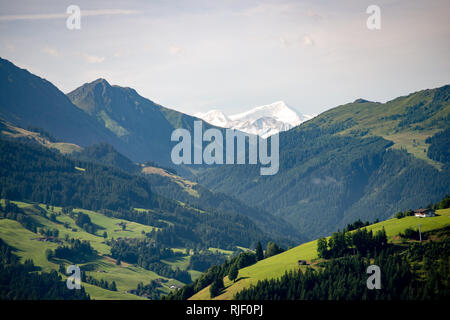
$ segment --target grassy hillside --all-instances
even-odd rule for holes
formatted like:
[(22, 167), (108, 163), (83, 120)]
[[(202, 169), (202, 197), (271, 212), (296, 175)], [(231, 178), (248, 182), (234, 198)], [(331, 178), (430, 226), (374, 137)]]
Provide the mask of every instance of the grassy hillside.
[[(37, 145), (32, 145), (0, 139), (0, 192), (3, 198), (13, 200), (52, 204), (58, 206), (81, 208), (97, 211), (102, 210), (112, 211), (105, 215), (138, 222), (142, 224), (164, 227), (167, 223), (158, 223), (159, 220), (169, 221), (177, 230), (169, 229), (165, 231), (174, 233), (172, 239), (164, 238), (173, 245), (196, 247), (200, 242), (203, 250), (209, 247), (217, 247), (232, 249), (237, 245), (249, 247), (258, 241), (267, 241), (268, 236), (249, 218), (242, 214), (246, 208), (240, 208), (233, 210), (220, 210), (215, 200), (207, 211), (203, 206), (180, 204), (176, 193), (178, 189), (169, 187), (162, 196), (154, 192), (153, 183), (146, 176), (129, 173), (111, 166), (73, 159)], [(152, 209), (153, 214), (140, 215), (129, 208), (141, 208)], [(180, 188), (177, 184), (173, 183), (174, 187)], [(196, 209), (201, 207), (203, 211)]]
[(291, 245), (308, 240), (304, 236), (283, 219), (272, 214), (258, 206), (250, 207), (243, 202), (235, 198), (222, 193), (212, 191), (195, 182), (189, 180), (164, 169), (151, 166), (142, 166), (142, 172), (149, 180), (152, 186), (152, 190), (156, 193), (162, 196), (175, 199), (192, 207), (197, 207), (211, 212), (218, 211), (226, 213), (243, 215), (249, 218), (264, 232), (270, 236), (271, 240), (275, 240), (279, 243)]
[[(222, 294), (213, 299), (224, 300), (232, 299), (235, 294), (244, 288), (246, 288), (260, 280), (271, 278), (277, 278), (281, 276), (287, 271), (299, 268), (297, 263), (299, 259), (314, 263), (318, 259), (317, 252), (317, 239), (291, 249), (279, 254), (260, 261), (253, 265), (239, 270), (238, 281), (233, 283), (226, 276), (224, 279), (225, 289)], [(367, 229), (374, 231), (380, 230), (384, 227), (390, 242), (398, 241), (397, 235), (408, 228), (412, 228), (417, 229), (419, 223), (421, 226), (421, 231), (424, 232), (435, 230), (450, 226), (450, 207), (449, 209), (437, 210), (436, 212), (438, 216), (420, 219), (412, 216), (399, 219), (395, 218), (368, 226)], [(210, 299), (209, 285), (208, 286), (190, 298), (196, 300), (201, 300)]]
[(18, 141), (36, 143), (48, 148), (52, 148), (57, 150), (63, 154), (70, 154), (76, 151), (80, 151), (83, 149), (76, 144), (63, 142), (56, 142), (50, 139), (41, 133), (28, 130), (13, 125), (3, 120), (0, 120), (0, 134), (3, 138), (8, 139), (12, 139)]
[[(450, 192), (450, 169), (445, 156), (448, 145), (445, 134), (439, 139), (435, 138), (437, 133), (446, 132), (450, 118), (450, 85), (422, 91), (384, 103), (377, 103), (360, 100), (331, 109), (291, 130), (280, 134), (279, 151), (280, 167), (278, 173), (272, 176), (260, 176), (258, 166), (246, 165), (235, 165), (211, 167), (204, 172), (198, 171), (200, 184), (218, 192), (222, 192), (237, 198), (250, 206), (259, 206), (289, 222), (311, 240), (333, 232), (358, 219), (371, 221), (387, 219), (390, 212), (402, 211), (438, 201), (441, 196)], [(426, 143), (429, 136), (438, 143)]]
[(424, 90), (383, 103), (372, 102), (359, 99), (354, 102), (334, 108), (323, 113), (315, 119), (311, 120), (310, 124), (318, 125), (320, 129), (345, 123), (345, 128), (338, 133), (342, 135), (356, 135), (379, 136), (394, 142), (393, 148), (405, 149), (410, 153), (436, 167), (441, 168), (442, 164), (429, 158), (426, 152), (429, 146), (425, 142), (426, 138), (447, 127), (450, 110), (450, 102), (448, 97), (450, 85), (439, 88)]
[[(66, 237), (89, 241), (94, 249), (98, 251), (98, 256), (94, 260), (78, 265), (91, 268), (85, 273), (99, 280), (103, 279), (109, 282), (116, 281), (118, 291), (111, 291), (86, 283), (82, 284), (93, 299), (141, 299), (137, 296), (126, 292), (137, 287), (141, 281), (145, 284), (154, 279), (164, 279), (168, 281), (163, 284), (162, 292), (169, 293), (171, 285), (180, 286), (184, 285), (180, 281), (161, 276), (156, 273), (122, 261), (120, 266), (116, 265), (116, 260), (110, 257), (110, 248), (104, 240), (122, 238), (144, 238), (145, 236), (142, 232), (148, 233), (157, 228), (121, 219), (111, 218), (90, 210), (75, 209), (76, 212), (82, 212), (88, 215), (93, 223), (101, 228), (95, 234), (91, 234), (78, 227), (70, 216), (63, 213), (61, 207), (52, 207), (48, 209), (43, 205), (39, 205), (40, 210), (30, 203), (13, 201), (38, 223), (42, 228), (60, 231), (58, 239), (63, 240)], [(48, 261), (45, 254), (46, 249), (55, 250), (59, 244), (48, 241), (41, 241), (35, 240), (41, 236), (24, 228), (19, 222), (8, 219), (0, 219), (0, 238), (15, 249), (14, 254), (18, 255), (23, 261), (29, 258), (44, 271), (58, 270), (60, 261), (66, 264), (68, 262), (55, 259)], [(187, 269), (191, 255), (184, 255), (175, 259), (169, 259), (162, 262), (175, 268)], [(50, 220), (38, 212), (41, 210), (45, 211), (48, 216), (52, 213), (57, 213), (56, 222)], [(200, 275), (200, 271), (190, 270), (191, 277), (194, 279)], [(184, 248), (173, 248), (174, 251), (186, 252)], [(125, 230), (122, 229), (121, 224), (126, 224)], [(107, 232), (107, 238), (103, 237), (103, 232)], [(222, 252), (230, 254), (227, 250)], [(4, 205), (4, 199), (0, 203)]]

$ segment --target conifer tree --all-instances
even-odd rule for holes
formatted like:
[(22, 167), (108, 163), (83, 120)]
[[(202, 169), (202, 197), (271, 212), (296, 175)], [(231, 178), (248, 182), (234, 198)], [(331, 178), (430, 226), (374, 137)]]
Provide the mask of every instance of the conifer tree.
[(257, 261), (263, 260), (264, 258), (264, 254), (261, 243), (259, 241), (256, 247), (256, 257)]
[(232, 266), (228, 275), (228, 277), (231, 281), (235, 281), (238, 276), (239, 271), (236, 265), (236, 264)]

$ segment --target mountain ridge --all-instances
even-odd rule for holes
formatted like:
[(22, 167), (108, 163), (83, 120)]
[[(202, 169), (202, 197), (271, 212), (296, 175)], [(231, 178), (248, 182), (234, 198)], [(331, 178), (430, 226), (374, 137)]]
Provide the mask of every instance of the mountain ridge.
[(283, 101), (276, 101), (276, 102), (266, 105), (259, 106), (246, 111), (228, 116), (221, 111), (216, 109), (203, 113), (199, 112), (194, 115), (216, 126), (238, 130), (246, 133), (258, 135), (265, 138), (277, 133), (288, 130), (300, 124), (305, 121), (309, 120), (313, 117), (311, 116), (303, 114), (299, 114), (295, 111), (287, 106)]
[(98, 127), (94, 121), (86, 114), (73, 105), (65, 95), (50, 82), (14, 65), (10, 61), (0, 58), (0, 117), (14, 125), (22, 127), (26, 127), (30, 125), (42, 128), (51, 133), (62, 140), (80, 145), (87, 145), (101, 141), (116, 144), (119, 148), (121, 146), (110, 133)]
[[(23, 128), (30, 126), (42, 128), (58, 139), (68, 143), (72, 143), (83, 147), (102, 142), (110, 144), (121, 153), (134, 161), (144, 162), (149, 160), (154, 161), (166, 166), (173, 166), (170, 156), (170, 152), (173, 145), (170, 138), (172, 132), (177, 128), (192, 130), (194, 121), (199, 119), (159, 105), (141, 96), (133, 88), (110, 85), (105, 79), (101, 78), (81, 86), (66, 95), (47, 80), (37, 76), (5, 59), (0, 58), (0, 118), (16, 126)], [(185, 174), (190, 175), (188, 170), (179, 168)], [(212, 127), (208, 124), (204, 123), (204, 127)]]
[[(447, 147), (445, 134), (438, 138), (427, 140), (436, 134), (445, 130), (450, 122), (450, 86), (424, 90), (383, 103), (360, 100), (330, 109), (308, 121), (280, 134), (280, 170), (275, 176), (261, 177), (257, 166), (242, 165), (175, 167), (181, 176), (187, 176), (215, 192), (227, 194), (249, 206), (258, 206), (287, 220), (302, 233), (309, 233), (309, 237), (320, 235), (357, 218), (371, 219), (385, 216), (386, 212), (407, 209), (419, 203), (436, 201), (445, 192), (450, 193), (448, 164), (439, 160), (447, 157), (440, 152)], [(39, 126), (59, 139), (84, 146), (105, 141), (134, 162), (154, 161), (166, 166), (174, 167), (170, 160), (170, 136), (174, 128), (184, 128), (192, 132), (194, 122), (197, 118), (162, 107), (141, 96), (133, 89), (110, 85), (103, 79), (86, 84), (68, 94), (70, 100), (54, 86), (4, 60), (0, 60), (0, 117), (14, 124)], [(433, 156), (429, 156), (428, 150), (433, 145)], [(204, 121), (204, 128), (212, 127)]]
[[(444, 136), (436, 139), (427, 140), (439, 132), (446, 132), (450, 118), (450, 86), (446, 85), (440, 88), (423, 90), (385, 103), (365, 102), (359, 101), (335, 107), (298, 126), (280, 134), (280, 170), (275, 176), (260, 177), (256, 168), (249, 166), (227, 166), (211, 168), (199, 173), (197, 181), (211, 189), (229, 194), (251, 205), (256, 203), (284, 218), (311, 238), (334, 231), (359, 218), (369, 220), (386, 218), (386, 212), (405, 210), (422, 204), (436, 201), (450, 191), (450, 177), (449, 164), (437, 160), (446, 159), (445, 150), (448, 146)], [(429, 157), (428, 149), (435, 145), (432, 149), (441, 150), (443, 154)]]

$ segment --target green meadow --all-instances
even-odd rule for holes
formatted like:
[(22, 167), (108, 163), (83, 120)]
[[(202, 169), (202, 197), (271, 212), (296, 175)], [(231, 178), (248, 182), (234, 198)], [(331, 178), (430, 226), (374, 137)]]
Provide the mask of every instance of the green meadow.
[[(110, 255), (110, 248), (104, 241), (113, 238), (136, 238), (145, 237), (144, 233), (149, 232), (156, 228), (125, 220), (107, 217), (91, 210), (74, 209), (75, 213), (79, 211), (89, 215), (91, 221), (99, 227), (96, 234), (91, 234), (78, 227), (69, 215), (62, 213), (62, 207), (51, 207), (47, 210), (45, 205), (38, 205), (45, 210), (48, 216), (52, 213), (56, 214), (56, 223), (43, 216), (33, 204), (23, 202), (13, 201), (40, 224), (40, 228), (55, 229), (59, 230), (59, 238), (64, 239), (66, 235), (70, 238), (90, 241), (93, 248), (98, 251), (99, 256), (94, 260), (81, 265), (89, 265), (90, 269), (87, 274), (97, 279), (103, 279), (109, 282), (115, 281), (118, 291), (109, 291), (93, 285), (82, 283), (92, 299), (143, 299), (135, 295), (127, 293), (128, 290), (135, 289), (140, 282), (146, 283), (157, 278), (168, 280), (163, 285), (162, 291), (169, 294), (171, 285), (180, 286), (184, 284), (176, 280), (163, 277), (153, 272), (140, 267), (122, 262), (120, 267)], [(280, 277), (287, 271), (297, 268), (306, 268), (297, 264), (298, 260), (305, 260), (311, 263), (317, 262), (317, 239), (300, 245), (282, 253), (260, 261), (253, 265), (240, 270), (237, 282), (231, 282), (226, 276), (224, 280), (225, 288), (224, 292), (214, 299), (232, 299), (237, 292), (263, 279)], [(59, 266), (58, 262), (68, 262), (64, 261), (47, 261), (45, 254), (46, 249), (55, 249), (58, 245), (54, 243), (35, 240), (40, 236), (28, 230), (15, 221), (8, 219), (0, 219), (0, 237), (15, 249), (15, 253), (23, 260), (30, 259), (44, 271), (58, 270)], [(440, 229), (450, 225), (450, 209), (438, 210), (436, 217), (425, 218), (407, 217), (400, 219), (394, 218), (368, 226), (367, 229), (374, 231), (385, 229), (390, 242), (399, 242), (398, 234), (409, 228), (417, 229), (420, 223), (422, 232)], [(161, 261), (173, 268), (188, 269), (191, 251), (188, 255), (185, 248), (173, 248), (173, 250), (184, 254), (180, 257), (168, 259)], [(190, 299), (210, 299), (209, 286), (195, 295)], [(219, 252), (229, 255), (233, 252), (217, 248), (210, 248), (210, 252)], [(189, 270), (193, 280), (200, 276), (201, 272), (194, 270)], [(103, 235), (105, 231), (107, 235), (105, 239)], [(121, 227), (125, 223), (125, 230)]]
[[(318, 259), (317, 252), (317, 239), (303, 244), (279, 254), (260, 261), (253, 265), (239, 270), (238, 278), (236, 282), (231, 282), (226, 276), (224, 279), (225, 291), (221, 294), (213, 299), (224, 300), (232, 299), (235, 294), (244, 288), (248, 287), (252, 284), (256, 284), (258, 280), (277, 278), (281, 276), (287, 271), (299, 268), (297, 260), (305, 260), (311, 263)], [(409, 228), (417, 229), (419, 224), (422, 232), (432, 231), (450, 226), (450, 209), (436, 210), (437, 216), (426, 218), (419, 218), (412, 216), (399, 219), (394, 218), (368, 226), (367, 229), (376, 232), (384, 227), (387, 235), (390, 242), (398, 242), (398, 234)], [(209, 286), (208, 286), (190, 298), (196, 300), (205, 300), (210, 299)], [(302, 266), (300, 268), (306, 268)]]
[[(90, 241), (91, 245), (98, 253), (98, 257), (92, 261), (79, 265), (84, 266), (89, 265), (91, 271), (86, 271), (87, 274), (99, 280), (103, 279), (109, 282), (115, 281), (118, 291), (111, 291), (86, 283), (82, 284), (93, 299), (143, 299), (135, 295), (127, 293), (128, 290), (135, 289), (140, 282), (147, 283), (155, 279), (164, 279), (168, 281), (163, 284), (162, 292), (168, 293), (172, 290), (170, 286), (174, 285), (178, 287), (184, 285), (180, 281), (161, 276), (152, 271), (122, 262), (120, 266), (116, 265), (116, 261), (110, 257), (110, 248), (104, 241), (114, 238), (144, 238), (145, 234), (157, 228), (121, 219), (111, 218), (90, 210), (74, 209), (74, 212), (82, 212), (89, 215), (91, 221), (99, 227), (96, 234), (91, 234), (78, 227), (69, 215), (62, 213), (62, 207), (51, 207), (47, 210), (45, 205), (39, 204), (40, 208), (46, 211), (48, 217), (52, 213), (56, 214), (56, 223), (41, 215), (34, 205), (26, 202), (12, 201), (21, 208), (36, 221), (40, 224), (39, 228), (58, 230), (59, 234), (58, 238), (62, 239), (66, 237)], [(8, 219), (0, 219), (0, 236), (6, 243), (14, 248), (14, 253), (20, 257), (22, 261), (26, 259), (32, 259), (36, 265), (46, 272), (59, 269), (59, 261), (68, 265), (67, 261), (47, 260), (45, 254), (46, 249), (55, 250), (58, 245), (52, 242), (38, 241), (39, 235), (26, 229), (16, 221)], [(162, 261), (174, 268), (186, 269), (190, 260), (190, 255), (184, 255), (178, 258)], [(192, 278), (196, 279), (202, 273), (195, 270), (188, 270)], [(185, 248), (173, 248), (174, 251), (186, 253)], [(122, 224), (127, 226), (122, 230)], [(107, 237), (102, 236), (106, 231)], [(3, 205), (5, 200), (0, 200)]]

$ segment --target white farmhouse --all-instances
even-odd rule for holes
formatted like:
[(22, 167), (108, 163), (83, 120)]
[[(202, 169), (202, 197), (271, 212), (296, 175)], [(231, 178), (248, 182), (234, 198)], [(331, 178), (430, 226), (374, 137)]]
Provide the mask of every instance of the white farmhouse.
[(414, 211), (414, 215), (417, 217), (421, 217), (422, 218), (427, 217), (431, 217), (435, 216), (435, 212), (431, 209), (418, 209)]

